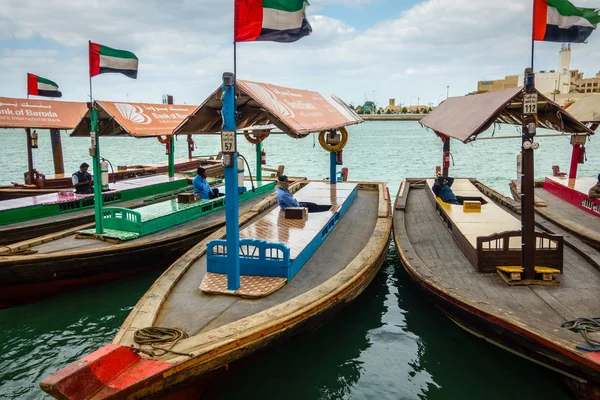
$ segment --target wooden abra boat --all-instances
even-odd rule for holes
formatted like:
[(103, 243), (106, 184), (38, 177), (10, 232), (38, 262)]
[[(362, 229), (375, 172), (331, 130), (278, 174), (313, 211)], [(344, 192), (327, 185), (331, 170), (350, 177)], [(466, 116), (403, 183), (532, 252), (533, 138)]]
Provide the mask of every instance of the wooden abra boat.
[[(391, 224), (389, 200), (385, 185), (344, 183), (330, 189), (328, 183), (310, 182), (296, 194), (299, 201), (319, 201), (330, 199), (335, 208), (325, 213), (310, 214), (306, 221), (286, 219), (271, 199), (259, 204), (260, 214), (245, 214), (239, 222), (249, 224), (241, 233), (241, 237), (280, 242), (289, 247), (291, 264), (303, 257), (309, 258), (293, 279), (284, 277), (290, 270), (276, 277), (242, 276), (242, 287), (237, 293), (227, 293), (225, 274), (207, 272), (207, 243), (225, 237), (223, 228), (185, 254), (160, 277), (134, 308), (111, 344), (59, 371), (41, 383), (41, 388), (57, 398), (139, 398), (156, 393), (223, 367), (299, 332), (310, 329), (359, 295), (368, 285), (381, 266), (387, 253)], [(190, 337), (180, 339), (168, 352), (158, 352), (152, 357), (145, 352), (152, 348), (144, 345), (141, 352), (136, 341), (141, 329), (153, 327), (179, 327)], [(259, 245), (242, 242), (241, 246), (249, 257)], [(313, 254), (306, 253), (321, 236), (327, 236)], [(107, 372), (101, 377), (94, 377), (92, 371), (102, 368)], [(350, 206), (351, 194), (356, 196)]]
[[(103, 225), (106, 229), (104, 235), (95, 235), (92, 223), (0, 247), (0, 308), (17, 305), (70, 289), (134, 274), (147, 269), (167, 266), (202, 239), (225, 223), (224, 197), (191, 203), (181, 203), (175, 198), (143, 206), (133, 210), (116, 207), (104, 208)], [(274, 182), (255, 183), (255, 192), (248, 181), (248, 191), (240, 196), (241, 209), (246, 212), (273, 192)]]
[[(317, 93), (237, 80), (235, 89), (238, 108), (249, 124), (266, 125), (271, 120), (292, 137), (304, 137), (310, 132), (328, 130), (322, 146), (330, 152), (330, 181), (306, 181), (296, 195), (301, 207), (291, 207), (282, 212), (274, 201), (266, 200), (256, 206), (257, 214), (247, 214), (239, 219), (243, 228), (238, 235), (230, 236), (232, 225), (220, 230), (185, 254), (160, 277), (134, 308), (111, 344), (68, 366), (41, 382), (42, 389), (58, 398), (96, 399), (137, 398), (153, 395), (207, 376), (209, 372), (226, 368), (229, 364), (300, 332), (314, 327), (359, 295), (375, 276), (387, 254), (392, 221), (388, 191), (384, 183), (336, 182), (336, 152), (346, 143), (347, 136), (340, 142), (335, 132), (346, 125), (361, 122), (360, 118), (339, 99)], [(212, 131), (221, 117), (213, 110), (222, 108), (222, 115), (229, 115), (233, 101), (233, 90), (224, 77), (223, 98), (215, 91), (189, 122)], [(166, 342), (150, 344), (141, 336), (172, 335)], [(315, 203), (327, 209), (308, 214), (303, 202)], [(287, 113), (290, 104), (303, 104), (303, 108)], [(234, 268), (227, 262), (239, 255)], [(93, 371), (105, 370), (100, 379)]]
[[(27, 135), (28, 171), (24, 174), (25, 182), (0, 187), (0, 201), (29, 196), (35, 196), (64, 191), (72, 192), (71, 174), (65, 174), (60, 129), (68, 130), (75, 129), (71, 136), (89, 136), (89, 111), (85, 103), (7, 98), (0, 98), (0, 115), (28, 115), (22, 118), (0, 118), (0, 128), (16, 128), (25, 129)], [(130, 103), (98, 102), (102, 130), (101, 135), (126, 135), (136, 137), (145, 137), (159, 135), (171, 135), (172, 131), (195, 107), (186, 105)], [(171, 169), (177, 172), (194, 170), (203, 165), (209, 176), (219, 176), (222, 172), (221, 161), (204, 158), (192, 158), (193, 140), (188, 135), (188, 159), (176, 160), (170, 157), (168, 162), (163, 162), (130, 166), (115, 166), (116, 170), (109, 173), (109, 182), (115, 182), (126, 179), (166, 173)], [(55, 174), (51, 175), (41, 173), (34, 168), (32, 150), (38, 148), (38, 134), (31, 129), (50, 129)], [(168, 112), (168, 119), (163, 118), (158, 126), (148, 114), (152, 113)], [(131, 121), (131, 114), (136, 117)], [(135, 122), (143, 122), (141, 126)]]
[[(433, 180), (404, 180), (398, 193), (394, 214), (394, 238), (402, 264), (412, 279), (422, 287), (442, 312), (467, 331), (507, 350), (544, 366), (565, 376), (571, 387), (583, 398), (598, 398), (600, 394), (600, 353), (584, 350), (593, 346), (580, 335), (562, 326), (564, 322), (596, 316), (600, 306), (600, 297), (597, 289), (600, 284), (600, 253), (550, 222), (538, 223), (539, 231), (533, 230), (533, 273), (529, 275), (521, 250), (522, 234), (519, 218), (520, 205), (480, 183), (462, 179), (455, 180), (452, 189), (463, 205), (448, 204), (435, 196), (432, 190)], [(421, 121), (448, 142), (453, 138), (466, 142), (487, 130), (495, 122), (522, 123), (520, 112), (523, 96), (522, 87), (504, 91), (447, 100)], [(554, 103), (538, 94), (538, 115), (540, 126), (561, 127), (567, 132), (585, 134), (587, 129)], [(533, 184), (532, 171), (524, 169), (524, 178)], [(465, 109), (469, 110), (469, 119), (455, 119)], [(597, 333), (588, 333), (589, 339), (600, 339)]]
[[(572, 154), (569, 172), (561, 172), (558, 165), (553, 166), (553, 174), (542, 181), (535, 183), (535, 202), (536, 212), (543, 217), (542, 220), (548, 220), (580, 238), (594, 247), (600, 249), (600, 199), (591, 199), (588, 195), (589, 189), (597, 183), (597, 176), (589, 177), (578, 176), (578, 166), (585, 162), (585, 146), (587, 139), (587, 135), (571, 135)], [(600, 122), (600, 96), (589, 96), (579, 100), (568, 108), (569, 113), (574, 117), (589, 127), (592, 132), (596, 131)], [(516, 181), (511, 181), (510, 188), (513, 197), (518, 200), (520, 196), (520, 184)]]

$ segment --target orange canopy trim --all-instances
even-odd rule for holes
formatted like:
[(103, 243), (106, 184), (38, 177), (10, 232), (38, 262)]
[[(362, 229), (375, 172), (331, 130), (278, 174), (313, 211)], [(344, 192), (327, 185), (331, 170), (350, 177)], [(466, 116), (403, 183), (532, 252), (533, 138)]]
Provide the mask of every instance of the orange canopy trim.
[(48, 100), (39, 100), (12, 98), (0, 97), (0, 128), (20, 128), (43, 129), (71, 129), (75, 128), (87, 111), (86, 103), (74, 102), (68, 102)]

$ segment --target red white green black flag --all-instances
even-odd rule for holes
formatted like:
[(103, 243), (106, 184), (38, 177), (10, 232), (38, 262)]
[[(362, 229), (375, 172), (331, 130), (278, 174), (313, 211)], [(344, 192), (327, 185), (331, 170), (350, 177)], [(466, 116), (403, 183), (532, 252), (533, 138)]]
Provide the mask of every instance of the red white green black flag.
[(105, 73), (121, 73), (133, 79), (137, 79), (138, 63), (139, 62), (137, 56), (133, 53), (128, 51), (115, 49), (89, 41), (89, 57), (90, 77)]
[(305, 10), (309, 3), (305, 0), (235, 0), (234, 35), (235, 42), (259, 41), (294, 42), (311, 33), (312, 29), (306, 18)]
[(600, 13), (598, 9), (577, 7), (566, 0), (534, 0), (533, 35), (533, 40), (541, 41), (583, 43), (595, 29), (600, 19)]
[(27, 95), (33, 95), (47, 97), (62, 97), (62, 93), (57, 89), (59, 89), (58, 85), (54, 82), (48, 79), (40, 77), (36, 75), (28, 73), (27, 76)]

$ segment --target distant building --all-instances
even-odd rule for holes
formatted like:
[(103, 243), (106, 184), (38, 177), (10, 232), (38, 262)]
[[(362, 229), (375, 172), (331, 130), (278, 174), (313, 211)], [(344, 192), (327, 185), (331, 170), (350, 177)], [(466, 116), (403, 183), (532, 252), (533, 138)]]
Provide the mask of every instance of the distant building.
[[(578, 74), (578, 70), (570, 71), (571, 51), (570, 44), (563, 44), (559, 53), (559, 61), (558, 70), (540, 71), (535, 73), (535, 85), (537, 90), (543, 94), (547, 95), (558, 94), (568, 94), (571, 90), (573, 76)], [(478, 82), (477, 90), (480, 92), (484, 91), (491, 92), (522, 86), (524, 80), (523, 75), (511, 75), (499, 80), (487, 80)]]
[(387, 107), (385, 108), (383, 112), (387, 113), (388, 111), (388, 110), (392, 113), (400, 113), (401, 111), (401, 106), (395, 104), (395, 99), (389, 99), (389, 103)]
[(505, 79), (495, 80), (490, 80), (478, 81), (477, 91), (480, 92), (486, 91), (489, 92), (494, 92), (517, 87), (519, 83), (519, 75), (511, 75), (504, 78)]
[(570, 86), (571, 90), (580, 93), (600, 93), (599, 86), (600, 88), (600, 72), (597, 73), (595, 77), (591, 78), (583, 78), (583, 73), (579, 72), (579, 70), (571, 70), (571, 79)]

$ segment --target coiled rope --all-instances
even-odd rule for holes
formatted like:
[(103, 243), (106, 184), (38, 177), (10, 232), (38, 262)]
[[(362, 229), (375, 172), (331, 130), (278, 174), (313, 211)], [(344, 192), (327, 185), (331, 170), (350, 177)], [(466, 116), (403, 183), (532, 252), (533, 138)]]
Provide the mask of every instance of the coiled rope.
[[(134, 342), (140, 346), (139, 350), (134, 347), (134, 351), (140, 352), (148, 355), (151, 357), (161, 356), (167, 353), (191, 357), (193, 354), (177, 352), (178, 351), (171, 350), (179, 340), (184, 339), (189, 337), (182, 329), (178, 328), (154, 327), (141, 328), (134, 333)], [(151, 350), (146, 350), (141, 347), (146, 345), (151, 347)], [(162, 347), (158, 345), (168, 345), (170, 342), (169, 346)]]
[(583, 346), (579, 345), (575, 348), (586, 351), (596, 352), (600, 351), (600, 341), (592, 339), (588, 336), (588, 333), (596, 332), (600, 332), (600, 318), (579, 318), (574, 320), (565, 322), (560, 325), (564, 328), (576, 333), (580, 333), (586, 341), (591, 347)]

